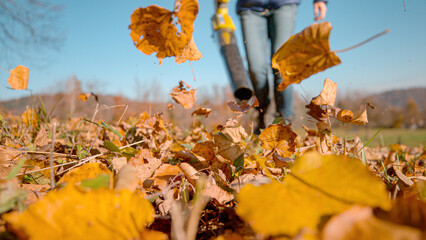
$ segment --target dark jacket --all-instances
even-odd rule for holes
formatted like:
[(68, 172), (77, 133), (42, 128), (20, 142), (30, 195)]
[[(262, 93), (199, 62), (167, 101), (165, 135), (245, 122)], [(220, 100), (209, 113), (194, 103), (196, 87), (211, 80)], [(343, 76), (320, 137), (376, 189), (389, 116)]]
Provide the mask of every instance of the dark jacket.
[[(276, 9), (284, 5), (289, 4), (299, 4), (301, 0), (238, 0), (237, 5), (237, 12), (248, 10), (250, 10), (262, 12), (267, 9), (270, 10)], [(314, 2), (327, 2), (327, 0), (314, 0)]]

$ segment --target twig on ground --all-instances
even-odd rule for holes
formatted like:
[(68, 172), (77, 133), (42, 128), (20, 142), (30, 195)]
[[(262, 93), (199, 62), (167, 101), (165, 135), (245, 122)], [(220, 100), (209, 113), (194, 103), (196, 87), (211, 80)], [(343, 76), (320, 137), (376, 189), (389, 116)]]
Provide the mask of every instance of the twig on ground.
[(50, 167), (51, 181), (50, 186), (51, 184), (51, 189), (54, 189), (55, 187), (55, 178), (53, 166), (53, 156), (55, 141), (56, 126), (56, 122), (53, 122), (52, 131), (51, 149), (50, 150)]

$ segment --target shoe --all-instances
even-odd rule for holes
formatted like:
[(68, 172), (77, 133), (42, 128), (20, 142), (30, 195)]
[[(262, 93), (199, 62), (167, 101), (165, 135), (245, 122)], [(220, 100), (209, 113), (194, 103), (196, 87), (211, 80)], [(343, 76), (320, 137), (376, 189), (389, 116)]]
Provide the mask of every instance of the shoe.
[(265, 123), (264, 119), (265, 113), (264, 111), (259, 111), (258, 117), (257, 119), (256, 128), (255, 126), (254, 131), (253, 133), (257, 135), (259, 135), (261, 133), (261, 129), (265, 129), (266, 126)]

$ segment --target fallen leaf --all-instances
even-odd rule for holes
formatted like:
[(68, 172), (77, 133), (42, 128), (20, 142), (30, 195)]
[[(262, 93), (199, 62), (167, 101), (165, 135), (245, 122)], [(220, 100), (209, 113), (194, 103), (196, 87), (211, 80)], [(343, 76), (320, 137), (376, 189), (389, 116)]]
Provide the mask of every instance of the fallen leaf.
[[(128, 164), (131, 166), (135, 167), (137, 170), (139, 182), (139, 186), (143, 186), (143, 182), (147, 179), (152, 176), (155, 171), (156, 170), (160, 167), (162, 163), (160, 159), (149, 156), (146, 157), (148, 158), (144, 158), (145, 152), (146, 151), (140, 151), (142, 152), (138, 154), (134, 157), (129, 159)], [(145, 150), (148, 151), (149, 153), (149, 150)]]
[(247, 103), (244, 99), (242, 104), (239, 104), (233, 101), (227, 103), (228, 107), (234, 112), (241, 113), (245, 113), (249, 111), (251, 109), (255, 107), (259, 106), (259, 104), (258, 100), (254, 95)]
[(261, 141), (261, 145), (264, 150), (270, 150), (276, 152), (283, 157), (291, 157), (295, 150), (296, 144), (295, 140), (298, 135), (291, 130), (290, 126), (286, 126), (282, 124), (272, 124), (265, 128), (259, 136), (259, 140)]
[(323, 239), (332, 240), (338, 240), (342, 239), (349, 240), (368, 239), (383, 240), (418, 239), (422, 239), (422, 233), (417, 229), (384, 221), (374, 217), (372, 209), (369, 207), (354, 206), (346, 211), (330, 219), (330, 220), (326, 225), (323, 231)]
[(211, 162), (214, 160), (215, 156), (215, 152), (214, 147), (215, 149), (215, 145), (214, 143), (210, 141), (205, 141), (207, 142), (200, 142), (195, 144), (192, 150), (192, 153), (196, 155), (200, 156), (206, 160), (206, 161)]
[(216, 199), (220, 204), (223, 204), (230, 201), (234, 199), (234, 195), (226, 191), (217, 185), (216, 182), (212, 176), (210, 176), (207, 181), (206, 185), (202, 192), (202, 194), (210, 198)]
[(171, 180), (179, 174), (183, 174), (181, 170), (178, 166), (174, 165), (167, 164), (163, 164), (156, 170), (154, 176), (153, 174), (154, 181), (154, 185), (159, 186), (157, 187), (161, 190), (165, 189), (169, 182)]
[(195, 102), (196, 98), (196, 89), (191, 89), (192, 87), (183, 81), (180, 81), (178, 87), (172, 89), (172, 93), (170, 94), (175, 101), (180, 104), (186, 109), (192, 108)]
[(42, 127), (41, 127), (34, 141), (34, 145), (35, 145), (39, 147), (47, 145), (49, 143), (48, 134), (46, 130)]
[(25, 126), (29, 127), (30, 126), (35, 127), (38, 125), (39, 121), (38, 116), (35, 110), (31, 108), (29, 108), (21, 115), (22, 119), (22, 121), (25, 125)]
[(23, 212), (13, 212), (5, 214), (2, 217), (12, 228), (15, 233), (19, 236), (27, 236), (31, 239), (123, 239), (137, 239), (145, 229), (146, 225), (153, 222), (153, 218), (154, 210), (150, 202), (137, 195), (125, 190), (117, 192), (113, 190), (102, 188), (96, 190), (86, 191), (68, 183), (68, 185), (62, 189), (50, 192), (43, 198), (37, 202), (31, 205)]
[(375, 176), (357, 159), (334, 155), (322, 156), (315, 152), (305, 153), (301, 158), (296, 160), (293, 168), (283, 183), (275, 182), (257, 187), (249, 184), (243, 187), (237, 196), (238, 205), (237, 214), (253, 228), (256, 232), (270, 235), (283, 234), (294, 236), (304, 227), (315, 229), (322, 216), (340, 213), (355, 204), (389, 209), (388, 195), (382, 182)]
[(426, 229), (426, 202), (419, 200), (415, 198), (406, 198), (408, 199), (401, 198), (397, 198), (392, 207), (389, 211), (385, 211), (381, 209), (374, 209), (375, 216), (383, 220), (392, 222), (392, 223), (404, 225), (413, 227), (423, 231)]
[(15, 69), (11, 69), (10, 71), (10, 75), (8, 79), (8, 82), (11, 87), (12, 88), (16, 90), (23, 90), (27, 89), (28, 83), (29, 73), (29, 69), (26, 67), (21, 65), (17, 65)]
[(195, 61), (199, 60), (202, 56), (202, 54), (198, 49), (192, 36), (190, 40), (188, 43), (185, 47), (180, 55), (175, 57), (175, 61), (179, 64), (185, 62), (186, 60), (191, 61)]
[(137, 187), (139, 182), (138, 175), (136, 168), (133, 167), (128, 165), (123, 165), (125, 166), (121, 167), (115, 179), (115, 184), (114, 189), (118, 191), (126, 189), (130, 191), (130, 192), (134, 192), (135, 191)]
[[(130, 19), (131, 23), (129, 27), (131, 31), (130, 35), (136, 48), (147, 55), (157, 52), (157, 57), (161, 65), (163, 58), (168, 57), (181, 55), (183, 51), (190, 41), (192, 37), (193, 29), (194, 28), (193, 23), (198, 12), (198, 2), (195, 0), (176, 0), (174, 11), (170, 11), (161, 7), (153, 5), (146, 8), (137, 8), (132, 14)], [(179, 23), (181, 31), (179, 31), (177, 27)], [(173, 20), (177, 17), (176, 24)]]
[(314, 23), (300, 32), (290, 37), (277, 51), (272, 58), (272, 67), (279, 70), (283, 80), (278, 87), (278, 91), (282, 91), (289, 85), (295, 83), (299, 83), (311, 75), (325, 70), (326, 69), (341, 63), (341, 61), (335, 53), (330, 51), (329, 42), (329, 35), (332, 28), (330, 22), (323, 22), (319, 23)]
[(126, 166), (127, 164), (127, 158), (125, 157), (116, 157), (112, 159), (112, 165), (115, 172), (118, 173), (122, 167)]
[(58, 182), (58, 184), (68, 182), (66, 183), (72, 184), (79, 183), (84, 180), (91, 179), (93, 179), (103, 174), (111, 175), (112, 177), (112, 172), (106, 167), (103, 164), (99, 163), (93, 162), (91, 163), (87, 163), (80, 166), (71, 170), (64, 175)]

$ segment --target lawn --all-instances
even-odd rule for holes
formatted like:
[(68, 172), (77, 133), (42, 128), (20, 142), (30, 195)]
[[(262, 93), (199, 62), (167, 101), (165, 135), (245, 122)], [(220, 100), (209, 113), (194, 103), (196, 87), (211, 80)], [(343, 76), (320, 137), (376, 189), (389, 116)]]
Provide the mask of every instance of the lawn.
[(365, 127), (361, 128), (354, 128), (350, 129), (344, 128), (336, 128), (333, 130), (334, 134), (339, 137), (343, 137), (352, 138), (358, 135), (365, 144), (368, 141), (380, 130), (381, 131), (374, 138), (369, 145), (370, 146), (385, 145), (396, 144), (398, 143), (411, 146), (422, 145), (426, 145), (426, 129), (419, 129), (415, 130), (407, 129), (383, 128), (384, 129), (376, 128), (370, 128)]

